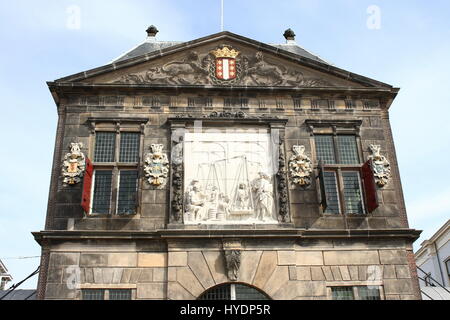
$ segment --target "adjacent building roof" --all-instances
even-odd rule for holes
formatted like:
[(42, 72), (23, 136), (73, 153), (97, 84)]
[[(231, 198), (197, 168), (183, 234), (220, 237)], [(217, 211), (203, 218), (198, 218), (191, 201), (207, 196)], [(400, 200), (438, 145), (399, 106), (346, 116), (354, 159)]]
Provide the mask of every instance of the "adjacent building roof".
[[(7, 295), (6, 295), (8, 291), (0, 291), (0, 299), (5, 300), (36, 300), (36, 290), (30, 290), (26, 289), (28, 290), (15, 290), (9, 294)], [(1, 298), (5, 296), (3, 299)]]

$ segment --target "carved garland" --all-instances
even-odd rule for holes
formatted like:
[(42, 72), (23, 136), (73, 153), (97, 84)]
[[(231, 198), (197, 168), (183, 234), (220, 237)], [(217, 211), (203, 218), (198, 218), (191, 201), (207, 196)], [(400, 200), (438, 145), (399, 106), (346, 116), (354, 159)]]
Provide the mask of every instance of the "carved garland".
[(283, 147), (283, 142), (280, 138), (279, 147), (279, 170), (277, 174), (278, 182), (279, 209), (279, 213), (283, 222), (289, 222), (288, 195), (288, 187), (286, 175), (285, 161), (285, 157)]
[(85, 155), (81, 151), (83, 144), (81, 143), (71, 143), (69, 147), (70, 149), (70, 153), (67, 153), (64, 158), (62, 171), (63, 175), (63, 183), (67, 185), (74, 185), (81, 182), (83, 176), (85, 171), (85, 164), (86, 166)]
[(183, 141), (181, 137), (179, 141), (174, 142), (173, 146), (172, 165), (172, 202), (171, 202), (173, 218), (175, 222), (181, 222), (181, 218), (183, 215)]

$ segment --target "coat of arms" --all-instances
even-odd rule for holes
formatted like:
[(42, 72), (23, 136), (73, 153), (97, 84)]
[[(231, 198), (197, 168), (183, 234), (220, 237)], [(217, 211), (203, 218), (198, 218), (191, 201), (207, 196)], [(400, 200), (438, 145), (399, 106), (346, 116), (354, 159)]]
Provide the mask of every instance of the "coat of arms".
[(216, 82), (225, 82), (227, 83), (232, 82), (238, 78), (240, 70), (240, 65), (236, 59), (240, 53), (234, 49), (225, 46), (221, 48), (210, 52), (216, 57), (215, 62), (212, 66), (212, 74), (214, 75), (213, 79)]
[(371, 160), (372, 169), (374, 174), (376, 184), (380, 187), (384, 187), (388, 182), (391, 177), (391, 168), (389, 162), (385, 156), (381, 155), (380, 150), (381, 152), (381, 146), (377, 145), (370, 145), (370, 150), (372, 153), (372, 155), (369, 155), (368, 159)]
[(63, 183), (69, 185), (73, 185), (79, 183), (84, 174), (86, 164), (85, 155), (81, 151), (82, 146), (83, 148), (83, 143), (70, 143), (70, 153), (65, 154), (62, 171), (63, 175)]
[(167, 154), (162, 152), (163, 148), (163, 144), (151, 144), (151, 153), (147, 154), (145, 158), (145, 164), (144, 169), (147, 180), (150, 184), (158, 189), (162, 189), (166, 184), (168, 176), (169, 168), (169, 163), (168, 159)]
[(290, 159), (289, 163), (290, 173), (292, 179), (294, 183), (299, 185), (303, 187), (308, 187), (311, 183), (311, 174), (313, 170), (312, 163), (310, 159), (305, 153), (305, 146), (301, 146), (295, 145), (293, 147), (294, 155)]

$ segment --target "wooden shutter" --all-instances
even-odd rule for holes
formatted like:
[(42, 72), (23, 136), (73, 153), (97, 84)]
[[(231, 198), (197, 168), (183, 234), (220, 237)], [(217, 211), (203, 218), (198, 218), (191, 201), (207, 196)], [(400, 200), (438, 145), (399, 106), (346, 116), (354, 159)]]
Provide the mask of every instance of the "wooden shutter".
[(378, 208), (379, 204), (377, 194), (377, 190), (376, 186), (375, 179), (372, 169), (371, 161), (369, 159), (361, 168), (361, 174), (363, 183), (365, 199), (365, 202), (368, 213), (372, 213), (374, 210)]
[(81, 205), (83, 209), (86, 213), (90, 213), (91, 193), (92, 186), (93, 170), (93, 166), (91, 162), (87, 157), (86, 160), (86, 165), (85, 169), (83, 186), (82, 201)]
[(318, 174), (319, 182), (320, 194), (321, 198), (321, 202), (322, 210), (324, 211), (328, 208), (327, 199), (325, 186), (324, 173), (324, 168), (322, 160), (320, 163), (319, 161), (319, 176)]

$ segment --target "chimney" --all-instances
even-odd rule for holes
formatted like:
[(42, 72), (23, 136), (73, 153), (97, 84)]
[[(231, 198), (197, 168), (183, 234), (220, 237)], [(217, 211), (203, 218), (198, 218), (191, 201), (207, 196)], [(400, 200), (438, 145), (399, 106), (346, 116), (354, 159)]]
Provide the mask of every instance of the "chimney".
[(296, 36), (293, 30), (289, 28), (289, 29), (286, 30), (283, 35), (284, 35), (287, 44), (295, 44), (295, 36)]
[(147, 34), (147, 40), (150, 41), (155, 41), (156, 34), (160, 31), (153, 25), (152, 25), (146, 29)]

